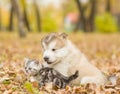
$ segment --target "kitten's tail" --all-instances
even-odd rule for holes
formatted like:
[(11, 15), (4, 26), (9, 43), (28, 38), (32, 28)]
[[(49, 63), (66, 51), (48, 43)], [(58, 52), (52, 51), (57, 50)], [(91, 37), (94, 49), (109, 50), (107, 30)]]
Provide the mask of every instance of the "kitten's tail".
[(79, 71), (77, 70), (74, 74), (70, 76), (68, 80), (69, 80), (69, 82), (75, 79), (79, 76)]

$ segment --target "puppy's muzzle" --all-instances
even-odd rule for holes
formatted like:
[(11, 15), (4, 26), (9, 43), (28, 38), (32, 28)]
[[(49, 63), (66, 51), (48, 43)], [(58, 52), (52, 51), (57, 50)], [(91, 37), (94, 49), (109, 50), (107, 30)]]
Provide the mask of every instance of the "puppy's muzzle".
[(44, 57), (44, 59), (47, 63), (49, 60), (49, 58), (48, 57)]
[(48, 64), (52, 64), (52, 62), (50, 62), (48, 57), (44, 57), (44, 59), (47, 63)]

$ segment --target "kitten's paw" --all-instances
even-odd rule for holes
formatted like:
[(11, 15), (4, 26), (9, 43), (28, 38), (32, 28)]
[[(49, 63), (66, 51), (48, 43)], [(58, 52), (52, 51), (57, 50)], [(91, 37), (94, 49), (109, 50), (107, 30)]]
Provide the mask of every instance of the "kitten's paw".
[(75, 77), (78, 77), (79, 76), (79, 72), (78, 69), (75, 73)]

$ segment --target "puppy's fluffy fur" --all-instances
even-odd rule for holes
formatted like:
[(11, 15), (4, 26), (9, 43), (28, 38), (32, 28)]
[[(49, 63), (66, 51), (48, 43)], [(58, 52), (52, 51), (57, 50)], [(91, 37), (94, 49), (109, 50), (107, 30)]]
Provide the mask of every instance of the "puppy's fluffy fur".
[[(106, 84), (104, 83), (108, 80), (106, 78), (99, 69), (91, 64), (87, 59), (83, 53), (79, 51), (77, 47), (68, 39), (66, 34), (64, 33), (52, 33), (46, 36), (42, 39), (42, 47), (43, 45), (44, 52), (43, 56), (46, 62), (47, 66), (51, 67), (55, 69), (61, 73), (68, 76), (72, 74), (77, 70), (79, 70), (79, 76), (75, 81), (74, 79), (73, 84), (78, 84), (79, 86), (80, 82), (82, 84), (91, 83), (95, 83), (98, 85)], [(46, 58), (48, 59), (45, 59)]]

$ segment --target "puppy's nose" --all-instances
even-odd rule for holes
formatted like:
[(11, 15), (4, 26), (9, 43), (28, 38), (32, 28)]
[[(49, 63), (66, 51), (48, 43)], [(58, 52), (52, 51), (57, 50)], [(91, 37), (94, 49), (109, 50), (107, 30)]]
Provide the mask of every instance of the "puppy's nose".
[(44, 57), (44, 60), (47, 61), (50, 59), (48, 57)]

